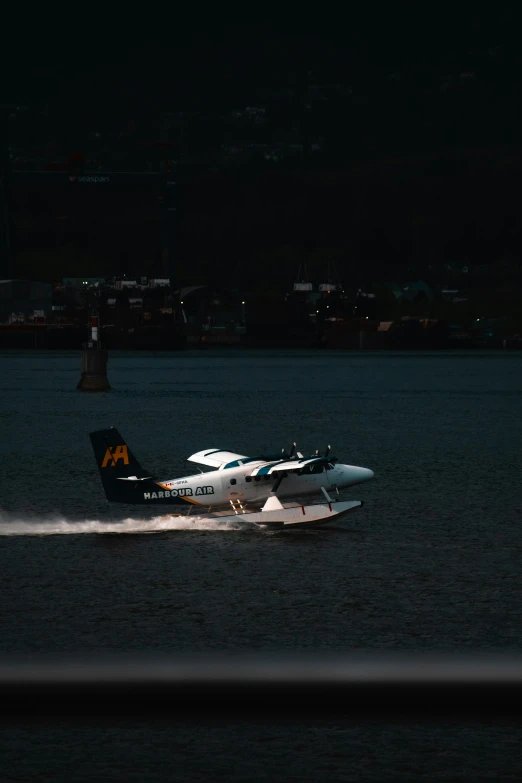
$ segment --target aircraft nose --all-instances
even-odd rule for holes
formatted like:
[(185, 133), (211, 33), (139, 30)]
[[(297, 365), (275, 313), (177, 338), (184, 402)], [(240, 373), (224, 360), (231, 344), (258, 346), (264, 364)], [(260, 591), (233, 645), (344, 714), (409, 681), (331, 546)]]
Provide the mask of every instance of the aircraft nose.
[(344, 471), (347, 485), (355, 485), (370, 480), (374, 478), (374, 472), (371, 470), (366, 468), (353, 466), (346, 466)]
[(360, 476), (359, 481), (362, 481), (361, 482), (370, 480), (374, 478), (374, 473), (371, 469), (363, 468), (358, 468), (358, 471)]

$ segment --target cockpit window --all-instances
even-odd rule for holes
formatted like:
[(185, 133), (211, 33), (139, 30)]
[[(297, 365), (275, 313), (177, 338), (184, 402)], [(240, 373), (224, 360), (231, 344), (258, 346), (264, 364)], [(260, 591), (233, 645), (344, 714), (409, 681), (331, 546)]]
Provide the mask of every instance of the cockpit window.
[(310, 472), (313, 474), (320, 474), (324, 469), (324, 463), (313, 463), (310, 467)]

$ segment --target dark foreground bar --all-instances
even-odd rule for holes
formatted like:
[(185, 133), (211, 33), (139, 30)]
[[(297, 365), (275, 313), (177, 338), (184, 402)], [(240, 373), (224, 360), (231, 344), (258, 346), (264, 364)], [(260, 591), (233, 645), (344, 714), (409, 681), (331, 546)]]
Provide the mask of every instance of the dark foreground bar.
[(368, 654), (353, 657), (287, 656), (215, 656), (128, 658), (19, 660), (0, 663), (0, 716), (4, 723), (22, 723), (54, 717), (84, 719), (161, 717), (170, 720), (216, 720), (220, 721), (348, 719), (357, 721), (380, 719), (403, 720), (461, 720), (520, 719), (522, 715), (522, 660), (512, 656), (480, 657), (405, 656)]

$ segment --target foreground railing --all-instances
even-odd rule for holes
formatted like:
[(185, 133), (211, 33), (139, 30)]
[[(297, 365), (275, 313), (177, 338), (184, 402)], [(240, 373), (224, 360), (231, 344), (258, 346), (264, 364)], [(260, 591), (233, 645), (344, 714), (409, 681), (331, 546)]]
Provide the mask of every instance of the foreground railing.
[(0, 716), (5, 723), (45, 720), (50, 717), (84, 719), (161, 717), (171, 720), (286, 720), (349, 719), (355, 721), (374, 719), (398, 720), (455, 719), (462, 720), (519, 719), (522, 715), (522, 658), (507, 654), (462, 656), (363, 653), (345, 656), (295, 655), (258, 655), (246, 654), (214, 655), (67, 657), (23, 657), (0, 661)]

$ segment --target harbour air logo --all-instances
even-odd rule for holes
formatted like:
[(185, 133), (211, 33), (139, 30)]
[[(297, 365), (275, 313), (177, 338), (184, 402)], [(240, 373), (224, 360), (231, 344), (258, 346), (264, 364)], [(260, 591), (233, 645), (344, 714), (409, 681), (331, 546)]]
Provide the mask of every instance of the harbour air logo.
[(123, 460), (124, 466), (129, 464), (128, 450), (126, 445), (119, 445), (121, 446), (113, 447), (109, 446), (106, 451), (101, 467), (105, 468), (109, 466), (114, 468), (119, 460)]
[(195, 494), (198, 495), (203, 495), (214, 494), (214, 488), (211, 486), (201, 486), (196, 488), (196, 490)]
[[(155, 492), (144, 492), (143, 495), (145, 500), (159, 499), (181, 497), (190, 497), (194, 495), (192, 488), (188, 487), (183, 487), (178, 489), (174, 489)], [(207, 495), (214, 494), (214, 488), (211, 486), (196, 487), (195, 495)]]

